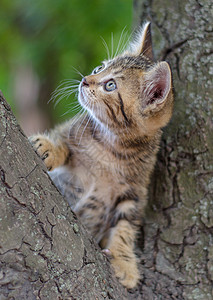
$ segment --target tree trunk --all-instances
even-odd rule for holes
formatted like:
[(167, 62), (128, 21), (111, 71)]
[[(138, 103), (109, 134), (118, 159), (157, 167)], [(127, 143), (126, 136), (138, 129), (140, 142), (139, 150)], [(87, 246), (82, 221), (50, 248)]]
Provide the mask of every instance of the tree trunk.
[(0, 224), (0, 300), (12, 299), (19, 300), (50, 299), (54, 300), (65, 299), (126, 299), (127, 293), (124, 289), (111, 274), (109, 263), (79, 223), (66, 202), (52, 183), (40, 158), (36, 155), (15, 119), (8, 105), (0, 93)]
[(209, 66), (213, 60), (212, 53), (212, 30), (211, 1), (191, 0), (176, 1), (154, 0), (134, 0), (135, 26), (148, 19), (152, 21), (153, 43), (157, 60), (167, 60), (170, 64), (173, 71), (173, 79), (175, 91), (175, 105), (173, 119), (165, 130), (160, 152), (150, 188), (149, 206), (146, 212), (143, 239), (143, 253), (141, 257), (143, 277), (143, 284), (141, 288), (144, 299), (190, 299), (208, 300), (213, 299), (213, 147), (212, 101), (210, 98), (212, 94), (212, 75), (213, 71)]
[(213, 298), (213, 201), (213, 141), (212, 104), (209, 100), (211, 85), (209, 65), (211, 57), (210, 42), (210, 35), (212, 28), (210, 24), (210, 1), (202, 2), (198, 0), (179, 1), (147, 0), (134, 0), (135, 25), (149, 18), (152, 22), (154, 47), (157, 59), (165, 59), (169, 61), (173, 70), (174, 86), (176, 91), (174, 117), (164, 133), (161, 150), (151, 184), (149, 204), (145, 212), (144, 225), (138, 243), (137, 252), (140, 260), (141, 280), (139, 286), (130, 293), (121, 287), (111, 273), (109, 263), (79, 223), (67, 204), (51, 182), (42, 163), (33, 151), (14, 118), (8, 106), (1, 96), (0, 103), (0, 238), (1, 244), (0, 299), (53, 299), (115, 299), (119, 300), (130, 299), (156, 300), (161, 299), (209, 300)]

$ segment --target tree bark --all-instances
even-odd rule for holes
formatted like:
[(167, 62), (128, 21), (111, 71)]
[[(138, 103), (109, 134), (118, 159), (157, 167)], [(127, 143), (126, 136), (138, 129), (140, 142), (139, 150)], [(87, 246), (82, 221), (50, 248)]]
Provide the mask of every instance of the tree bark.
[(19, 300), (50, 299), (54, 300), (65, 299), (127, 299), (127, 292), (111, 274), (109, 263), (78, 221), (68, 205), (51, 181), (41, 160), (35, 153), (21, 129), (17, 124), (9, 106), (0, 93), (0, 224), (0, 300), (12, 299)]
[(143, 252), (141, 256), (141, 266), (143, 274), (143, 284), (141, 288), (142, 299), (190, 299), (208, 300), (213, 299), (213, 127), (212, 114), (213, 110), (211, 97), (212, 93), (212, 70), (209, 63), (213, 61), (212, 52), (212, 30), (211, 1), (190, 0), (176, 1), (154, 0), (134, 0), (134, 21), (136, 25), (149, 19), (152, 25), (154, 51), (158, 60), (167, 60), (172, 67), (175, 93), (175, 105), (173, 118), (164, 133), (160, 152), (150, 188), (149, 206), (146, 211), (143, 232)]

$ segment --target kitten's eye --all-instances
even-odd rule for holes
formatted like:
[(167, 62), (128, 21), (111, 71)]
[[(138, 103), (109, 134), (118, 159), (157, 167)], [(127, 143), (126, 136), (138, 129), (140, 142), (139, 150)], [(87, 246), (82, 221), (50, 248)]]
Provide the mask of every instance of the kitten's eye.
[(105, 66), (103, 63), (102, 65), (97, 67), (93, 70), (93, 74), (96, 74), (103, 70), (105, 67)]
[(106, 91), (112, 91), (116, 89), (117, 87), (115, 81), (113, 79), (109, 80), (108, 82), (106, 82), (105, 86), (104, 86)]

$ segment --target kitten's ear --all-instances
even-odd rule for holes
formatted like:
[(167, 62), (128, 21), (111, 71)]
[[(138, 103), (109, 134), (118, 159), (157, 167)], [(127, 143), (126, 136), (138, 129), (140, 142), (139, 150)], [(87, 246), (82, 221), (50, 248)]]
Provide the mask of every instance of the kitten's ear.
[(142, 108), (144, 111), (159, 111), (164, 105), (172, 88), (172, 82), (171, 71), (168, 63), (164, 61), (157, 64), (149, 71), (145, 74), (143, 79), (142, 94)]
[(135, 40), (130, 45), (130, 50), (134, 55), (138, 55), (142, 54), (147, 57), (151, 60), (154, 60), (153, 53), (152, 45), (151, 30), (151, 24), (152, 23), (148, 22), (144, 24), (144, 25), (138, 32), (136, 35)]

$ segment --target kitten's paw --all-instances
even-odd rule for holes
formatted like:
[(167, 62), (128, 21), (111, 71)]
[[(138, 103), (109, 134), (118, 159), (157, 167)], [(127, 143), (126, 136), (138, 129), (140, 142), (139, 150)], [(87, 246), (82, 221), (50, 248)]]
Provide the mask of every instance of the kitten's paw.
[(111, 259), (112, 258), (112, 254), (110, 250), (108, 249), (103, 249), (102, 252), (103, 253), (109, 258)]
[(128, 260), (128, 261), (123, 258), (113, 258), (111, 261), (116, 277), (118, 278), (122, 285), (129, 289), (134, 288), (137, 284), (140, 277), (139, 272), (137, 266), (136, 259), (132, 259)]
[(42, 135), (36, 135), (29, 137), (29, 139), (34, 149), (44, 162), (48, 170), (50, 171), (57, 167), (56, 162), (56, 152), (55, 147), (51, 141), (46, 136)]

